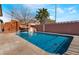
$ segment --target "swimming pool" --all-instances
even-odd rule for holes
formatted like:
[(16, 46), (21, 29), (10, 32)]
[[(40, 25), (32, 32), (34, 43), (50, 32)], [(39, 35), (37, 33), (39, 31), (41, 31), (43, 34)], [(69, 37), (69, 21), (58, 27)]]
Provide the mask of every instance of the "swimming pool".
[(49, 53), (56, 54), (64, 54), (64, 52), (66, 52), (71, 42), (73, 37), (69, 36), (64, 36), (56, 34), (45, 33), (41, 32), (37, 32), (32, 34), (33, 33), (23, 32), (19, 32), (21, 33), (17, 34), (26, 40), (30, 42), (40, 48)]

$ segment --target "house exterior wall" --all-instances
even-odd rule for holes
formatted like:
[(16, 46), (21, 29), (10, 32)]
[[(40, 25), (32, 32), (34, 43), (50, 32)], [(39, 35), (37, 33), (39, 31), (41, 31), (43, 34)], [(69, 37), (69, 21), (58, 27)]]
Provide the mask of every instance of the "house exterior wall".
[(0, 3), (0, 16), (2, 16), (2, 8)]
[(19, 30), (19, 22), (18, 22), (14, 20), (10, 21), (12, 22), (6, 22), (4, 25), (4, 32), (15, 32)]

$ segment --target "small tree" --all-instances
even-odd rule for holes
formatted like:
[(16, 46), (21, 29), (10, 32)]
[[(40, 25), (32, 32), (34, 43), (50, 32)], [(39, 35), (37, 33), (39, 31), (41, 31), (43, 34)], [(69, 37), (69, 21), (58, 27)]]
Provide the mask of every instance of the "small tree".
[(43, 31), (45, 31), (45, 24), (48, 19), (49, 15), (48, 11), (46, 10), (48, 9), (43, 8), (42, 9), (38, 9), (37, 13), (35, 17), (36, 19), (40, 21), (41, 24), (43, 24)]
[[(26, 25), (27, 23), (33, 16), (30, 10), (31, 9), (29, 9), (26, 7), (22, 5), (13, 5), (11, 9), (9, 9), (11, 8), (7, 6), (7, 11), (4, 12), (8, 15), (8, 17), (12, 19), (16, 19), (20, 21), (20, 22), (24, 22)], [(17, 6), (17, 7), (16, 8), (16, 6)]]

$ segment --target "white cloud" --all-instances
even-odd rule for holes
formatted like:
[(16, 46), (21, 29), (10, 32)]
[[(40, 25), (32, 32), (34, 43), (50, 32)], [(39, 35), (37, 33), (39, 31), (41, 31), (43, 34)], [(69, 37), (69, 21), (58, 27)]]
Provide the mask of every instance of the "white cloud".
[(76, 10), (72, 10), (70, 13), (72, 14), (78, 12)]
[(49, 9), (48, 10), (48, 11), (52, 11), (55, 12), (55, 9), (53, 8)]
[(50, 16), (50, 19), (54, 20), (54, 16)]
[(71, 15), (72, 14), (77, 12), (75, 8), (74, 7), (70, 7), (69, 9), (68, 7), (68, 11)]
[(3, 22), (9, 22), (11, 20), (5, 17), (0, 17), (1, 20), (3, 20)]
[(8, 15), (4, 12), (3, 11), (3, 16), (0, 17), (1, 20), (3, 20), (3, 22), (7, 22), (11, 20), (12, 19), (8, 17)]
[(57, 8), (57, 12), (60, 13), (64, 13), (64, 10), (60, 8)]
[(67, 9), (69, 10), (69, 11), (74, 9), (74, 7), (71, 7)]

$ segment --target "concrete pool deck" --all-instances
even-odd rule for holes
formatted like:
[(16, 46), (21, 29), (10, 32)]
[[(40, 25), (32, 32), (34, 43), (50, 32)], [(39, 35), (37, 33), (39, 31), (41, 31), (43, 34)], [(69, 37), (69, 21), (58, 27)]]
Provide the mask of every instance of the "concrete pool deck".
[[(16, 33), (0, 33), (0, 54), (3, 55), (48, 55), (50, 54), (41, 49), (37, 47), (31, 43), (16, 35)], [(79, 36), (72, 36), (74, 37), (72, 42), (71, 43), (71, 44), (66, 53), (64, 54), (69, 55), (75, 55), (73, 54), (78, 55), (79, 55)]]
[(39, 48), (35, 46), (29, 42), (25, 41), (25, 40), (18, 36), (14, 33), (0, 33), (0, 54), (3, 55), (45, 55), (49, 54)]

